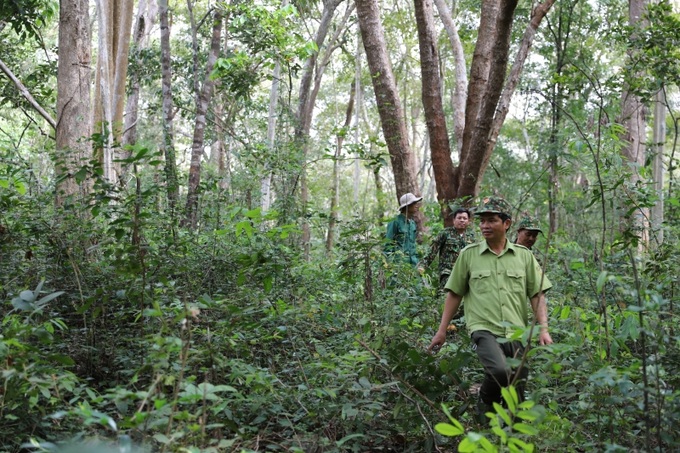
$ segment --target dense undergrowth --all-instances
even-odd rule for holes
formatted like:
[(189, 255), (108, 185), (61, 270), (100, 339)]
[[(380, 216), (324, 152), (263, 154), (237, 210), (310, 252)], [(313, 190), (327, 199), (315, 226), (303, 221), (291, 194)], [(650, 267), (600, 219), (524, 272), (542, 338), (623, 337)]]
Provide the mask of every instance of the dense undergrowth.
[[(556, 288), (548, 296), (554, 346), (530, 349), (530, 402), (517, 425), (512, 419), (483, 430), (467, 408), (475, 403), (474, 385), (482, 376), (464, 330), (452, 335), (447, 345), (435, 357), (424, 352), (439, 321), (441, 304), (432, 285), (409, 269), (386, 262), (381, 253), (381, 227), (356, 221), (346, 225), (333, 255), (319, 253), (304, 261), (296, 244), (299, 232), (276, 215), (215, 202), (221, 209), (207, 209), (200, 232), (188, 232), (158, 210), (154, 191), (92, 202), (87, 210), (73, 208), (54, 213), (49, 199), (8, 190), (2, 198), (0, 249), (0, 292), (2, 323), (0, 338), (0, 445), (3, 452), (51, 449), (56, 445), (96, 441), (118, 452), (131, 443), (143, 451), (196, 451), (403, 452), (454, 451), (457, 447), (490, 451), (672, 451), (679, 445), (676, 424), (680, 419), (676, 316), (678, 256), (669, 245), (647, 261), (634, 261), (628, 247), (612, 247), (605, 260), (566, 237), (553, 238), (546, 266)], [(461, 424), (463, 434), (442, 427), (449, 414)]]

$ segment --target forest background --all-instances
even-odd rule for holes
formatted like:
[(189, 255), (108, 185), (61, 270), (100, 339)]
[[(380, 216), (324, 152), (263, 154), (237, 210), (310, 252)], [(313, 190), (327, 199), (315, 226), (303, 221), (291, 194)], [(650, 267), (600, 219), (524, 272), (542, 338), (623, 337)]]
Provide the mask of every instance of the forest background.
[[(676, 190), (680, 63), (680, 20), (677, 3), (618, 0), (521, 2), (514, 0), (407, 1), (347, 0), (245, 1), (15, 0), (0, 2), (0, 370), (0, 452), (41, 451), (86, 442), (85, 451), (212, 451), (672, 451), (678, 448), (680, 354), (677, 335), (679, 198)], [(511, 393), (489, 428), (478, 426), (468, 410), (481, 375), (465, 332), (456, 333), (437, 356), (425, 352), (441, 316), (434, 266), (423, 279), (411, 268), (387, 261), (382, 253), (385, 222), (397, 213), (398, 196), (408, 191), (424, 195), (423, 215), (418, 217), (422, 253), (452, 207), (473, 203), (477, 195), (500, 194), (520, 213), (538, 216), (546, 231), (535, 247), (554, 286), (548, 297), (553, 346), (530, 348), (531, 379), (526, 403), (518, 406)], [(531, 344), (531, 328), (516, 335)]]

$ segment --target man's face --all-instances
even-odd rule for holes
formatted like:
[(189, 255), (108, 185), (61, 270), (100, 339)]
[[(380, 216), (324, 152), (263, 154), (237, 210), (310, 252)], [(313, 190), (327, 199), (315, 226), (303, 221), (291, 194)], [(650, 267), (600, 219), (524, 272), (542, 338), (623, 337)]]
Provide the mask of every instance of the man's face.
[(407, 212), (409, 217), (411, 217), (419, 210), (420, 204), (421, 203), (417, 202), (407, 206)]
[(454, 228), (460, 232), (464, 231), (468, 226), (469, 224), (469, 218), (467, 213), (463, 212), (456, 214), (453, 223)]
[(518, 233), (517, 239), (517, 243), (531, 249), (535, 243), (538, 235), (538, 231), (534, 230), (521, 229)]
[(493, 241), (505, 239), (506, 231), (512, 223), (510, 219), (503, 221), (498, 214), (485, 213), (480, 215), (480, 228), (483, 236), (487, 241), (491, 240)]

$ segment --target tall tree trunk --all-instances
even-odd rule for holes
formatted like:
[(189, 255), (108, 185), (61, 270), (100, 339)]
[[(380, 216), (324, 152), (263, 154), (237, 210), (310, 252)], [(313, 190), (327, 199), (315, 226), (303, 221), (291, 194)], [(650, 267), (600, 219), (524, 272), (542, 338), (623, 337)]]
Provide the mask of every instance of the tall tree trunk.
[(657, 247), (663, 243), (664, 239), (663, 225), (664, 219), (664, 172), (663, 159), (665, 152), (666, 130), (666, 102), (665, 89), (662, 88), (657, 94), (654, 105), (654, 121), (653, 140), (655, 145), (652, 163), (652, 173), (654, 184), (654, 188), (658, 198), (651, 210), (652, 229), (654, 234), (655, 244)]
[(203, 153), (207, 111), (213, 93), (214, 83), (211, 74), (220, 52), (221, 46), (222, 20), (222, 14), (216, 9), (214, 19), (210, 50), (206, 64), (205, 75), (199, 98), (197, 99), (196, 114), (192, 144), (191, 162), (190, 164), (186, 206), (185, 213), (185, 225), (195, 228), (197, 224), (198, 210), (198, 192), (201, 176), (201, 160)]
[(94, 124), (97, 131), (101, 133), (104, 138), (104, 145), (101, 157), (105, 179), (111, 182), (117, 182), (120, 170), (119, 165), (114, 163), (118, 153), (114, 148), (114, 144), (122, 142), (123, 126), (123, 118), (126, 96), (125, 90), (126, 86), (134, 0), (98, 0), (97, 4), (99, 28), (97, 72), (95, 89)]
[(558, 228), (558, 217), (559, 177), (558, 173), (560, 149), (561, 145), (559, 135), (562, 125), (562, 113), (564, 97), (561, 78), (566, 62), (566, 51), (569, 47), (571, 24), (575, 2), (560, 9), (554, 26), (548, 19), (547, 26), (554, 39), (553, 45), (555, 58), (555, 76), (550, 88), (550, 102), (551, 120), (548, 153), (549, 170), (548, 185), (549, 229), (551, 234), (556, 233)]
[(74, 175), (91, 157), (91, 148), (89, 138), (91, 134), (92, 120), (90, 89), (91, 73), (91, 39), (88, 0), (61, 0), (59, 12), (59, 43), (57, 77), (56, 162), (57, 182), (55, 204), (60, 207), (71, 197), (86, 196), (89, 192), (89, 181), (77, 182)]
[[(140, 52), (148, 47), (148, 40), (151, 29), (157, 18), (158, 12), (158, 8), (155, 0), (140, 0), (138, 6), (138, 10), (133, 31), (133, 38), (134, 54), (131, 58), (135, 60), (137, 67), (141, 66)], [(130, 75), (130, 91), (126, 101), (122, 142), (123, 146), (135, 144), (137, 139), (137, 132), (138, 110), (141, 78), (138, 71)], [(124, 158), (129, 157), (129, 152), (124, 151)]]
[[(319, 91), (323, 75), (333, 53), (339, 47), (338, 40), (353, 9), (353, 5), (349, 4), (342, 20), (324, 52), (321, 63), (317, 64), (318, 53), (311, 55), (306, 62), (301, 82), (297, 115), (297, 127), (295, 133), (295, 138), (302, 151), (302, 163), (300, 179), (300, 202), (303, 213), (302, 219), (302, 241), (305, 259), (308, 259), (310, 251), (311, 233), (306, 214), (309, 196), (308, 192), (306, 162), (309, 144), (308, 139), (311, 126), (313, 108)], [(321, 23), (317, 31), (315, 42), (318, 48), (321, 49), (328, 33), (335, 10), (342, 0), (325, 0)], [(316, 75), (313, 74), (316, 67)]]
[[(275, 149), (275, 136), (277, 120), (278, 90), (280, 81), (281, 63), (277, 60), (273, 71), (269, 102), (267, 136), (267, 148), (272, 156)], [(265, 166), (265, 176), (261, 181), (261, 206), (262, 212), (266, 212), (270, 209), (271, 203), (271, 197), (272, 171), (267, 163)], [(289, 1), (285, 0), (282, 3), (282, 7), (286, 7)]]
[(336, 133), (336, 148), (334, 156), (332, 179), (332, 191), (328, 230), (326, 240), (326, 252), (330, 253), (333, 247), (336, 227), (339, 209), (339, 169), (340, 159), (342, 152), (342, 146), (347, 133), (351, 124), (354, 107), (356, 88), (355, 90), (356, 81), (353, 81), (350, 89), (350, 96), (346, 111), (345, 121), (341, 130)]
[(160, 41), (161, 53), (162, 92), (163, 134), (162, 148), (164, 153), (165, 162), (164, 169), (168, 203), (171, 215), (174, 218), (176, 206), (179, 195), (179, 185), (177, 173), (176, 155), (174, 145), (174, 137), (173, 120), (174, 116), (172, 94), (172, 76), (171, 63), (170, 40), (169, 11), (168, 0), (159, 0), (159, 14), (161, 37)]
[(113, 48), (109, 42), (112, 36), (110, 32), (111, 27), (114, 2), (107, 2), (103, 0), (97, 0), (97, 9), (99, 30), (98, 41), (97, 84), (95, 88), (95, 130), (101, 133), (102, 143), (100, 162), (102, 166), (104, 180), (113, 183), (116, 179), (113, 166), (114, 154), (113, 145), (114, 141), (113, 103), (112, 95), (113, 85), (113, 73), (115, 69), (115, 64), (112, 60)]
[[(622, 100), (621, 123), (626, 127), (622, 139), (625, 144), (621, 150), (623, 157), (628, 161), (631, 172), (629, 183), (633, 187), (639, 183), (642, 179), (638, 169), (644, 167), (645, 159), (645, 148), (644, 143), (646, 135), (645, 129), (646, 125), (646, 109), (640, 97), (626, 85), (622, 94)], [(649, 213), (648, 209), (635, 209), (628, 225), (634, 232), (641, 240), (641, 246), (648, 241), (648, 223)], [(634, 28), (640, 25), (647, 5), (647, 0), (629, 0), (629, 25)], [(636, 32), (629, 38), (635, 39)], [(640, 73), (632, 75), (639, 78)], [(634, 55), (630, 54), (629, 58), (633, 59)]]
[[(408, 192), (417, 193), (416, 166), (415, 157), (408, 143), (408, 136), (403, 109), (397, 91), (396, 82), (388, 56), (383, 27), (380, 18), (380, 8), (377, 0), (356, 0), (357, 14), (368, 65), (374, 90), (383, 133), (389, 152), (395, 179), (396, 193), (396, 199)], [(424, 222), (424, 217), (420, 210), (415, 219), (421, 232)]]
[(466, 110), (466, 123), (462, 145), (459, 177), (458, 198), (472, 197), (477, 194), (488, 160), (485, 155), (493, 118), (502, 89), (506, 73), (511, 31), (517, 0), (500, 0), (497, 4), (489, 0), (485, 0), (482, 4), (480, 27), (472, 63)]
[(455, 77), (454, 90), (452, 100), (454, 131), (454, 135), (456, 143), (456, 148), (459, 154), (462, 147), (462, 140), (465, 124), (465, 106), (468, 80), (467, 75), (467, 68), (463, 46), (451, 11), (444, 0), (433, 0), (436, 6), (452, 47), (452, 51), (454, 58), (454, 73)]
[[(451, 157), (451, 151), (442, 100), (442, 85), (439, 67), (439, 58), (437, 50), (437, 36), (434, 24), (434, 17), (431, 0), (414, 0), (415, 12), (418, 34), (422, 80), (422, 98), (429, 140), (429, 146), (435, 174), (435, 178), (442, 219), (447, 218), (450, 210), (448, 201), (455, 199), (456, 189), (453, 184), (454, 168)], [(423, 165), (423, 176), (426, 169)]]
[[(361, 61), (362, 47), (360, 33), (357, 38), (355, 57), (355, 75), (354, 79), (355, 93), (355, 101), (356, 105), (355, 112), (354, 137), (354, 144), (358, 147), (360, 142), (359, 140), (361, 116), (361, 107), (363, 104), (361, 78)], [(356, 205), (359, 201), (359, 193), (361, 174), (361, 168), (360, 155), (357, 153), (353, 163), (353, 200)]]
[(532, 9), (531, 18), (523, 35), (518, 52), (516, 56), (502, 91), (501, 96), (495, 108), (496, 109), (486, 143), (481, 171), (484, 172), (487, 167), (501, 129), (509, 110), (511, 99), (518, 83), (526, 60), (534, 40), (536, 33), (541, 22), (550, 10), (555, 2), (555, 0), (548, 0), (538, 4)]

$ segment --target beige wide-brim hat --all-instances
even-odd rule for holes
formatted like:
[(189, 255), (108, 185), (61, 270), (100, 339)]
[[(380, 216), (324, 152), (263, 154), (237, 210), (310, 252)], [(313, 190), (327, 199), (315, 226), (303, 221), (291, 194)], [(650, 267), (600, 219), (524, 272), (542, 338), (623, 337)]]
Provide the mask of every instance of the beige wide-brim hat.
[(399, 210), (401, 210), (405, 207), (418, 202), (422, 200), (424, 198), (422, 197), (417, 197), (413, 194), (409, 192), (400, 197), (400, 205)]

